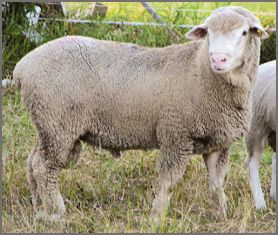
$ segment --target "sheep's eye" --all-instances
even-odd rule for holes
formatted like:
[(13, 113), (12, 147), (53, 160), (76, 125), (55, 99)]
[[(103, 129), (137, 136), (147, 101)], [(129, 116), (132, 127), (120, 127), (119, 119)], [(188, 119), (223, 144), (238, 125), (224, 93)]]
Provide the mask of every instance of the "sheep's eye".
[(243, 31), (242, 35), (245, 36), (247, 35), (247, 32), (245, 31)]

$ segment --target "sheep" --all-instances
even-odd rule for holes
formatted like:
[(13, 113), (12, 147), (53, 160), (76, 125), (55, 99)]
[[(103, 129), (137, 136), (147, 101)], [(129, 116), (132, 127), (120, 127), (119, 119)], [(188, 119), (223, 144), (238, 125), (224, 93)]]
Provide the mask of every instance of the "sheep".
[[(276, 151), (276, 60), (259, 65), (257, 82), (256, 83), (253, 91), (252, 100), (253, 105), (252, 110), (253, 114), (250, 129), (246, 137), (246, 144), (248, 155), (246, 162), (249, 174), (249, 182), (255, 203), (256, 210), (266, 209), (266, 204), (260, 183), (259, 174), (259, 161), (261, 160), (265, 142), (267, 141), (275, 153)], [(276, 154), (274, 153), (272, 157), (272, 180), (271, 185), (270, 194), (276, 201)]]
[(151, 210), (151, 217), (155, 223), (165, 216), (170, 202), (171, 195), (170, 191), (183, 176), (186, 164), (193, 154), (202, 154), (207, 167), (212, 203), (217, 215), (226, 215), (226, 198), (223, 187), (224, 179), (228, 165), (228, 151), (233, 142), (245, 135), (250, 125), (251, 113), (251, 100), (250, 93), (255, 82), (259, 60), (261, 39), (267, 38), (267, 34), (256, 17), (244, 8), (234, 7), (216, 9), (202, 24), (191, 29), (186, 35), (192, 42), (158, 48), (152, 48), (126, 43), (99, 40), (80, 36), (66, 36), (49, 42), (37, 48), (21, 59), (14, 69), (13, 76), (17, 85), (21, 90), (21, 95), (38, 133), (36, 143), (27, 160), (28, 178), (32, 195), (32, 201), (37, 218), (55, 221), (63, 218), (66, 209), (58, 187), (58, 175), (61, 170), (77, 160), (81, 150), (81, 141), (94, 146), (99, 146), (112, 152), (117, 156), (120, 151), (132, 149), (160, 149), (160, 157), (158, 161), (158, 186)]

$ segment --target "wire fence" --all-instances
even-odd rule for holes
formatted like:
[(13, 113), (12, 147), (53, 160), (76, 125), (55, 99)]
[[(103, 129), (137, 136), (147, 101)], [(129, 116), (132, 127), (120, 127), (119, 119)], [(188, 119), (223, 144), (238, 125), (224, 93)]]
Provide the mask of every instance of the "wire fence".
[[(46, 18), (39, 18), (40, 21), (51, 21), (64, 22), (71, 23), (90, 24), (104, 24), (109, 25), (128, 26), (140, 26), (159, 27), (179, 28), (192, 28), (197, 25), (178, 24), (162, 23), (155, 23), (149, 22), (151, 23), (140, 22), (120, 21), (107, 21), (103, 20), (99, 21), (95, 20), (90, 20), (72, 19)], [(276, 32), (276, 28), (267, 28), (265, 29), (269, 32)]]
[[(153, 7), (156, 11), (173, 12), (191, 12), (206, 13), (210, 13), (214, 11), (215, 10), (211, 10), (195, 9), (177, 8), (173, 8), (171, 7), (167, 8), (163, 8), (159, 7), (160, 8)], [(266, 16), (276, 16), (276, 13), (270, 12), (253, 12), (254, 15), (261, 16), (259, 15)], [(139, 7), (129, 6), (125, 6), (125, 9), (134, 10), (138, 10)], [(97, 7), (102, 8), (106, 8), (106, 6), (102, 6), (100, 5)], [(115, 8), (113, 6), (109, 6), (110, 10), (111, 9)], [(147, 6), (144, 8), (148, 8)]]
[[(170, 5), (156, 8), (149, 4), (149, 6), (143, 4), (118, 6), (111, 4), (103, 16), (99, 17), (92, 15), (85, 16), (76, 14), (79, 8), (73, 11), (68, 7), (61, 15), (60, 3), (54, 3), (51, 5), (59, 5), (52, 13), (51, 7), (47, 7), (33, 3), (34, 10), (23, 11), (19, 11), (22, 16), (18, 22), (19, 29), (15, 38), (14, 33), (15, 24), (10, 20), (5, 21), (10, 23), (7, 27), (4, 34), (4, 47), (3, 54), (5, 58), (4, 63), (4, 67), (8, 72), (12, 69), (19, 58), (36, 46), (40, 45), (45, 42), (67, 34), (79, 34), (107, 40), (130, 41), (149, 46), (164, 46), (173, 43), (182, 43), (186, 41), (185, 32), (203, 21), (213, 10), (207, 10), (187, 7), (179, 8)], [(262, 42), (262, 53), (263, 57), (262, 61), (269, 61), (275, 59), (276, 32), (275, 23), (276, 21), (275, 14), (268, 12), (255, 12), (254, 15), (262, 15), (261, 19), (265, 26), (269, 25), (274, 28), (265, 28), (269, 33), (269, 39)], [(2, 11), (4, 6), (6, 10), (4, 13), (6, 13), (10, 3), (2, 4)], [(89, 6), (83, 5), (80, 10), (85, 10)], [(137, 11), (135, 17), (132, 17), (132, 10)], [(154, 17), (153, 10), (160, 17)], [(91, 7), (89, 13), (93, 13)], [(64, 23), (56, 23), (54, 22), (66, 22)], [(59, 10), (59, 14), (55, 13)], [(19, 44), (17, 40), (21, 40)], [(103, 6), (97, 5), (101, 8)]]
[[(178, 24), (160, 23), (150, 23), (140, 22), (122, 21), (102, 20), (89, 20), (69, 19), (64, 19), (44, 18), (39, 18), (40, 21), (51, 21), (64, 22), (71, 23), (90, 24), (104, 24), (109, 25), (128, 26), (140, 26), (159, 27), (178, 28), (184, 29), (187, 28), (192, 28), (197, 25)], [(267, 26), (266, 31), (267, 31), (271, 33), (276, 32), (276, 28), (268, 28)]]
[[(129, 21), (107, 20), (88, 20), (80, 19), (79, 17), (70, 19), (68, 18), (62, 19), (46, 18), (40, 17), (39, 20), (44, 21), (48, 21), (48, 20), (60, 22), (76, 23), (85, 24), (103, 24), (107, 25), (130, 26), (138, 26), (138, 27), (142, 26), (157, 27), (180, 28), (191, 28), (197, 25), (189, 24), (179, 24), (167, 23), (163, 22), (161, 16), (157, 15), (156, 11), (161, 11), (174, 13), (176, 12), (199, 13), (206, 13), (208, 14), (214, 11), (212, 10), (193, 9), (179, 8), (156, 8), (152, 7), (149, 5), (144, 5), (148, 3), (142, 3), (142, 8), (144, 7), (146, 11), (152, 11), (154, 10), (157, 17), (154, 17), (157, 22), (141, 22)], [(272, 12), (253, 12), (254, 15), (259, 16), (276, 16), (276, 14)], [(125, 6), (125, 9), (138, 11), (139, 7), (137, 6)], [(276, 32), (276, 28), (267, 28), (265, 29), (269, 32)], [(102, 5), (98, 5), (98, 8), (105, 8), (108, 6)], [(115, 8), (113, 6), (109, 6), (110, 10), (111, 9)], [(158, 17), (161, 19), (157, 20), (157, 18)], [(152, 14), (151, 12), (149, 13)]]
[(122, 26), (120, 25), (131, 26), (142, 26), (161, 27), (168, 27), (187, 28), (191, 28), (195, 26), (196, 25), (188, 25), (184, 24), (176, 25), (178, 24), (160, 23), (152, 23), (138, 22), (120, 21), (107, 21), (103, 20), (99, 21), (95, 20), (89, 20), (71, 19), (65, 19), (43, 18), (39, 18), (39, 20), (44, 21), (55, 21), (60, 22), (75, 23), (88, 24), (86, 23), (96, 24), (100, 24), (117, 25)]

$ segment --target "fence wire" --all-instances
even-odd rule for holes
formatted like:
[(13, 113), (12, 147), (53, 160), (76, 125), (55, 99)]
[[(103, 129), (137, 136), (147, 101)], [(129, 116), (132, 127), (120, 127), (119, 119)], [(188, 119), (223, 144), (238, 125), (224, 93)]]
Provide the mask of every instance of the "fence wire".
[[(178, 8), (170, 8), (172, 7), (166, 8), (159, 8), (153, 7), (156, 11), (171, 12), (189, 12), (206, 13), (211, 13), (215, 10), (204, 10), (200, 9)], [(276, 13), (270, 12), (251, 12), (255, 15), (260, 16), (260, 15), (265, 16), (276, 16)], [(139, 8), (143, 8), (143, 6), (140, 7), (128, 6), (123, 7), (126, 9), (133, 10), (137, 11)], [(98, 8), (106, 8), (106, 6), (99, 5)], [(110, 9), (116, 8), (117, 7), (109, 6)], [(80, 8), (83, 9), (83, 7)], [(146, 6), (145, 9), (147, 8)]]
[[(53, 20), (51, 21), (64, 22), (72, 23), (89, 24), (104, 24), (108, 25), (129, 26), (144, 26), (157, 27), (180, 28), (191, 28), (195, 26), (197, 25), (185, 24), (178, 24), (164, 23), (161, 17), (159, 21), (160, 22), (144, 22), (124, 21), (102, 20), (96, 21), (98, 20), (86, 20), (78, 18), (68, 19), (64, 19), (44, 18), (42, 17), (38, 20), (44, 21)], [(210, 13), (214, 11), (214, 10), (191, 9), (189, 8), (185, 9), (177, 8), (158, 8), (152, 7), (151, 10), (169, 12), (173, 13), (178, 12), (186, 12), (191, 13), (189, 12), (198, 13)], [(276, 14), (275, 13), (267, 12), (253, 12), (254, 15), (259, 16), (276, 16)], [(147, 6), (143, 6), (144, 4), (140, 6), (125, 6), (125, 9), (133, 10), (138, 11), (139, 8), (144, 8), (145, 10), (149, 7)], [(276, 28), (267, 28), (266, 30), (269, 32), (276, 32)], [(108, 6), (98, 5), (98, 8), (105, 8)], [(109, 5), (109, 9), (115, 9), (115, 7)]]
[[(197, 25), (183, 24), (179, 24), (159, 23), (151, 23), (139, 22), (119, 21), (107, 21), (103, 20), (99, 21), (95, 20), (90, 20), (70, 19), (65, 19), (43, 18), (39, 18), (40, 21), (51, 21), (64, 22), (71, 23), (90, 24), (88, 23), (95, 24), (104, 24), (109, 25), (128, 26), (140, 26), (159, 27), (178, 28), (192, 28)], [(267, 28), (265, 29), (269, 32), (276, 32), (276, 28)]]

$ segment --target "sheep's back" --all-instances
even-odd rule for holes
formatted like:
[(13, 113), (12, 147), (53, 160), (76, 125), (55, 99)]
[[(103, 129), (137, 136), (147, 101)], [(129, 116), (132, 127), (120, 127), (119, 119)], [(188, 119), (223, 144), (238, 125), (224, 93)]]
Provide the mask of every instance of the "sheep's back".
[[(153, 98), (169, 89), (169, 83), (173, 87), (181, 87), (179, 83), (190, 77), (190, 68), (189, 64), (196, 48), (194, 45), (183, 46), (174, 46), (163, 48), (149, 48), (127, 43), (122, 43), (98, 40), (90, 38), (77, 36), (67, 36), (47, 43), (35, 49), (25, 56), (16, 66), (14, 70), (14, 78), (20, 84), (23, 97), (26, 92), (30, 96), (32, 92), (36, 93), (43, 99), (50, 103), (61, 102), (65, 102), (71, 99), (81, 103), (86, 103), (90, 102), (97, 103), (98, 98), (103, 102), (111, 100), (117, 101), (124, 106), (131, 104), (131, 101), (137, 102), (141, 102), (145, 100), (147, 106), (150, 106)], [(90, 97), (96, 98), (92, 101)]]
[[(109, 135), (109, 139), (122, 139), (132, 135), (134, 142), (130, 145), (138, 145), (153, 139), (156, 124), (162, 109), (175, 99), (183, 105), (184, 95), (191, 95), (184, 93), (184, 83), (193, 88), (193, 79), (187, 81), (190, 77), (190, 63), (199, 44), (177, 45), (164, 48), (148, 48), (126, 43), (107, 42), (84, 37), (75, 37), (71, 36), (49, 42), (29, 53), (18, 63), (14, 71), (14, 78), (20, 82), (22, 97), (38, 129), (52, 129), (55, 134), (60, 127), (64, 131), (76, 129), (75, 133), (80, 133), (87, 129), (102, 129), (104, 137)], [(197, 79), (194, 78), (194, 85)], [(187, 87), (191, 92), (193, 90)]]

